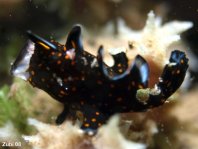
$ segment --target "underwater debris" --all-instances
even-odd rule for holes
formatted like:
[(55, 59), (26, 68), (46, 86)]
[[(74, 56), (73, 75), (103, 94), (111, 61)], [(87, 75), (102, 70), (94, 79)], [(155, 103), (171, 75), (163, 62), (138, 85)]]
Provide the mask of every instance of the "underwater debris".
[(131, 141), (125, 139), (119, 130), (118, 124), (119, 120), (118, 116), (114, 116), (109, 120), (108, 124), (105, 125), (100, 128), (99, 129), (97, 134), (92, 136), (88, 136), (87, 134), (82, 131), (78, 125), (73, 125), (71, 122), (67, 121), (62, 124), (59, 126), (47, 124), (38, 121), (34, 119), (29, 118), (28, 121), (29, 124), (35, 126), (38, 131), (37, 135), (31, 136), (23, 136), (23, 137), (33, 148), (44, 149), (52, 149), (56, 148), (63, 149), (67, 148), (68, 149), (122, 149), (145, 149), (146, 147), (147, 146), (141, 143), (135, 143)]

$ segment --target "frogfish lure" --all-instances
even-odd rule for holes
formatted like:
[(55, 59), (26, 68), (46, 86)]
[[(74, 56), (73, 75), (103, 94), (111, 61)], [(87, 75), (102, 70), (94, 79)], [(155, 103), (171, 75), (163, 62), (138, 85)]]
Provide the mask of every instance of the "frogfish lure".
[(61, 114), (57, 117), (56, 121), (57, 125), (63, 123), (68, 118), (79, 119), (83, 122), (81, 128), (85, 130), (95, 130), (107, 121), (109, 117), (116, 113), (136, 112), (144, 111), (161, 105), (179, 88), (183, 81), (188, 67), (188, 59), (183, 51), (176, 50), (172, 51), (169, 59), (169, 63), (165, 65), (159, 80), (153, 89), (148, 88), (149, 72), (149, 66), (146, 60), (141, 55), (137, 55), (132, 63), (128, 65), (128, 59), (124, 52), (121, 52), (112, 56), (114, 60), (114, 64), (111, 68), (103, 62), (103, 46), (100, 46), (98, 52), (97, 57), (84, 50), (81, 40), (81, 26), (75, 25), (68, 34), (67, 40), (65, 45), (62, 45), (55, 41), (48, 41), (35, 34), (30, 31), (27, 32), (28, 40), (11, 67), (11, 74), (27, 81), (34, 87), (40, 88), (64, 105), (64, 108)]

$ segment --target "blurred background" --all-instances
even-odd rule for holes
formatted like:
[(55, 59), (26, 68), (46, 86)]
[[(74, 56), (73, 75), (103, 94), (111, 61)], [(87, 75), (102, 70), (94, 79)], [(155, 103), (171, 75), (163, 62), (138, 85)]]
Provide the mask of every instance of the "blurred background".
[[(180, 96), (177, 104), (173, 103), (164, 105), (160, 108), (155, 109), (151, 112), (144, 113), (145, 115), (132, 114), (131, 117), (137, 125), (132, 127), (132, 132), (144, 132), (144, 136), (139, 136), (134, 140), (141, 141), (147, 138), (144, 142), (153, 141), (153, 146), (148, 143), (153, 148), (174, 148), (185, 149), (198, 148), (197, 138), (198, 140), (198, 116), (197, 99), (198, 65), (198, 1), (194, 0), (107, 0), (22, 0), (0, 0), (0, 89), (0, 101), (5, 99), (9, 101), (10, 113), (10, 117), (5, 119), (10, 120), (15, 124), (19, 119), (17, 115), (24, 116), (22, 122), (18, 122), (16, 128), (20, 128), (21, 134), (23, 134), (27, 124), (26, 118), (33, 116), (40, 120), (51, 123), (55, 121), (50, 117), (57, 116), (61, 109), (59, 104), (55, 106), (54, 100), (45, 101), (49, 97), (42, 91), (35, 93), (30, 86), (27, 88), (24, 84), (19, 87), (17, 91), (14, 86), (10, 87), (13, 81), (13, 77), (9, 73), (11, 64), (14, 60), (26, 41), (27, 40), (26, 31), (31, 30), (35, 33), (47, 39), (53, 39), (57, 40), (66, 39), (66, 35), (73, 25), (77, 23), (82, 25), (86, 31), (103, 39), (100, 31), (107, 26), (109, 22), (113, 22), (112, 31), (113, 29), (113, 35), (117, 35), (119, 31), (118, 26), (118, 19), (123, 19), (128, 27), (134, 30), (140, 30), (144, 27), (148, 12), (153, 9), (156, 15), (162, 17), (163, 23), (174, 20), (187, 21), (193, 22), (194, 27), (182, 34), (183, 43), (188, 47), (189, 60), (193, 62), (189, 69), (191, 82), (183, 96)], [(147, 122), (153, 121), (159, 132), (154, 138), (153, 135), (147, 135)], [(1, 118), (7, 111), (1, 110), (2, 105), (9, 105), (1, 102), (0, 103), (0, 127), (7, 121)], [(175, 139), (179, 142), (176, 146)], [(14, 104), (12, 104), (12, 100), (8, 99), (14, 99)], [(169, 115), (171, 110), (173, 111), (171, 116)], [(25, 103), (29, 101), (34, 101), (31, 103)], [(7, 84), (7, 87), (2, 88)], [(13, 107), (16, 107), (13, 112)], [(14, 112), (18, 114), (13, 115)], [(27, 130), (26, 132), (31, 132)]]
[[(0, 87), (5, 83), (11, 83), (11, 78), (9, 74), (10, 64), (14, 59), (27, 38), (25, 32), (29, 29), (47, 39), (53, 38), (54, 39), (58, 39), (66, 37), (67, 32), (73, 24), (79, 23), (96, 34), (102, 28), (110, 21), (114, 24), (113, 28), (115, 35), (117, 32), (117, 22), (118, 18), (122, 18), (128, 27), (138, 30), (144, 26), (147, 14), (152, 9), (159, 16), (163, 16), (163, 21), (167, 22), (174, 19), (191, 21), (195, 24), (193, 28), (183, 34), (183, 38), (187, 43), (194, 56), (198, 55), (197, 47), (198, 47), (198, 8), (198, 2), (194, 0), (144, 0), (133, 1), (131, 0), (59, 0), (56, 1), (52, 0), (0, 0)], [(192, 68), (190, 71), (194, 78), (194, 82), (197, 82), (197, 68)]]

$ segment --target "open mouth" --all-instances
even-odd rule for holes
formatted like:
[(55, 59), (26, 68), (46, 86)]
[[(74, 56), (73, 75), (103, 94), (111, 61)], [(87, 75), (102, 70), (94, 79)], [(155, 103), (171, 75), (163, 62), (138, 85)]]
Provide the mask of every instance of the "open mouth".
[(34, 52), (35, 48), (35, 43), (30, 40), (28, 40), (20, 52), (16, 59), (14, 63), (12, 64), (11, 69), (10, 71), (12, 75), (23, 79), (23, 80), (27, 80), (28, 79), (30, 74), (29, 75), (28, 68), (29, 68), (30, 60)]

